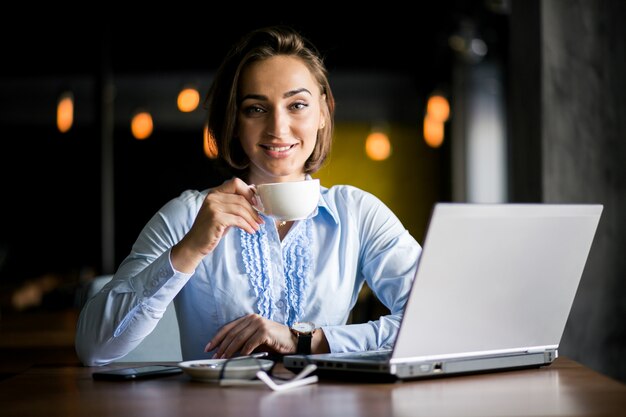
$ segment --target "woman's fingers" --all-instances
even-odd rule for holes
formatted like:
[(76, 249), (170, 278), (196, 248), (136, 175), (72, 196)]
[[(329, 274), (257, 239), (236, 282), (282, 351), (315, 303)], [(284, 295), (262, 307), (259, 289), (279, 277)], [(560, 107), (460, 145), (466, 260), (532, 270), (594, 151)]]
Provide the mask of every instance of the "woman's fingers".
[(209, 342), (205, 347), (205, 353), (215, 348), (215, 346), (219, 346), (222, 342), (224, 338), (232, 328), (236, 325), (238, 321), (242, 320), (244, 318), (240, 318), (223, 326), (215, 335)]
[(214, 189), (214, 190), (230, 194), (237, 194), (243, 196), (247, 200), (250, 205), (254, 205), (255, 201), (255, 196), (254, 187), (247, 184), (242, 180), (236, 177), (226, 181), (222, 184)]
[(255, 195), (253, 189), (236, 177), (235, 179), (226, 182), (210, 191), (206, 198), (206, 202), (211, 207), (218, 212), (222, 211), (241, 216), (253, 226), (253, 223), (258, 224), (265, 223), (253, 206), (255, 202)]
[(296, 349), (293, 342), (290, 331), (287, 326), (268, 320), (257, 314), (249, 314), (228, 324), (221, 328), (212, 340), (205, 346), (205, 351), (215, 350), (213, 358), (228, 358), (237, 355), (248, 355), (260, 347), (279, 353), (287, 353)]
[(205, 351), (209, 351), (217, 347), (214, 358), (230, 357), (241, 351), (241, 347), (249, 340), (251, 335), (255, 332), (254, 328), (255, 322), (263, 319), (257, 314), (249, 314), (223, 326), (205, 348)]
[(265, 222), (258, 213), (243, 196), (234, 194), (218, 194), (217, 193), (207, 195), (207, 208), (217, 214), (224, 213), (236, 215), (242, 218), (254, 227)]
[(250, 186), (243, 181), (238, 178), (234, 178), (233, 181), (236, 189), (236, 193), (241, 195), (245, 197), (251, 205), (255, 205), (256, 202), (255, 199), (256, 194), (254, 186)]

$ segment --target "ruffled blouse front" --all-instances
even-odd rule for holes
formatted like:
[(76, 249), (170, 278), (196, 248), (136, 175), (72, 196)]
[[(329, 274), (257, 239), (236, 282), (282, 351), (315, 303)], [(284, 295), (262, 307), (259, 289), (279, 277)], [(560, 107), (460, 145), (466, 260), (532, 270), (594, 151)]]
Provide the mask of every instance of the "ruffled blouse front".
[[(268, 229), (274, 223), (266, 217), (266, 221), (255, 234), (250, 234), (240, 229), (241, 249), (241, 254), (245, 269), (256, 297), (256, 306), (258, 313), (267, 318), (290, 326), (294, 323), (302, 320), (306, 303), (307, 289), (310, 279), (312, 259), (311, 251), (312, 243), (312, 221), (309, 219), (296, 223), (283, 242), (282, 249), (282, 274), (278, 275), (280, 271), (272, 267), (272, 254), (269, 243), (268, 234)], [(276, 314), (280, 309), (276, 307), (277, 299), (286, 301), (286, 314)], [(282, 294), (274, 294), (273, 288), (279, 288), (284, 285)]]

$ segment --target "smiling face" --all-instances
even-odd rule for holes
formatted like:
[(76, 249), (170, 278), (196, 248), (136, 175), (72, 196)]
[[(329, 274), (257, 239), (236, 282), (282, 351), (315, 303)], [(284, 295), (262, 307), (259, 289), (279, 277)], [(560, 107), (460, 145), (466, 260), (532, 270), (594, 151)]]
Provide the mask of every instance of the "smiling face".
[(241, 75), (238, 96), (237, 134), (243, 149), (250, 160), (248, 181), (253, 184), (301, 180), (305, 178), (304, 164), (314, 150), (318, 131), (325, 124), (321, 105), (323, 101), (319, 87), (306, 65), (298, 57), (279, 55), (264, 60), (253, 62), (245, 68)]

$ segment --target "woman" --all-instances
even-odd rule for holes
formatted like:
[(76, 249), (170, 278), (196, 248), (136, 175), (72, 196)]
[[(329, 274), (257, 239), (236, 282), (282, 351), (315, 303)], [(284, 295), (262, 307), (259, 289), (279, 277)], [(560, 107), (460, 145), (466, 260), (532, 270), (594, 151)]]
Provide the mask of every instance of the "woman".
[[(250, 185), (310, 179), (323, 163), (330, 149), (333, 130), (334, 102), (325, 67), (316, 49), (296, 32), (287, 27), (273, 27), (252, 31), (231, 50), (217, 73), (207, 98), (209, 127), (221, 157), (237, 175), (217, 187), (203, 192), (189, 190), (164, 205), (143, 229), (127, 258), (123, 261), (111, 282), (85, 305), (78, 321), (76, 343), (78, 356), (86, 365), (102, 365), (121, 358), (138, 345), (154, 328), (170, 302), (175, 302), (181, 337), (183, 359), (225, 358), (257, 351), (269, 351), (274, 353), (360, 351), (392, 346), (422, 248), (387, 207), (373, 195), (351, 186), (322, 187), (317, 209), (305, 220), (278, 223), (254, 210), (255, 197)], [(390, 310), (390, 314), (368, 323), (346, 324), (364, 281)], [(308, 333), (302, 323), (315, 323)]]

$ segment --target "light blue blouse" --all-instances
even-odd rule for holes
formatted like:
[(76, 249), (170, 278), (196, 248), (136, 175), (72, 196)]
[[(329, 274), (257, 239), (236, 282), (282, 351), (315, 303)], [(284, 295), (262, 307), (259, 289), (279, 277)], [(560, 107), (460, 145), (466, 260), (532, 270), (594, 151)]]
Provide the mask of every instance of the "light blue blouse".
[[(83, 307), (77, 325), (76, 348), (79, 357), (85, 365), (102, 365), (121, 358), (136, 347), (154, 328), (170, 302), (174, 301), (180, 330), (183, 360), (210, 358), (213, 354), (202, 351), (207, 343), (224, 324), (250, 313), (257, 313), (288, 326), (297, 321), (311, 321), (323, 329), (332, 352), (369, 350), (392, 347), (421, 252), (421, 247), (386, 205), (372, 194), (351, 186), (339, 185), (328, 188), (322, 187), (318, 208), (308, 219), (295, 222), (282, 242), (273, 221), (269, 218), (254, 235), (237, 228), (230, 228), (212, 253), (205, 258), (191, 275), (176, 271), (170, 261), (170, 248), (182, 239), (190, 228), (208, 191), (186, 191), (163, 206), (144, 227), (127, 258), (123, 261), (112, 280)], [(346, 324), (365, 280), (390, 313), (376, 320), (357, 324)]]

